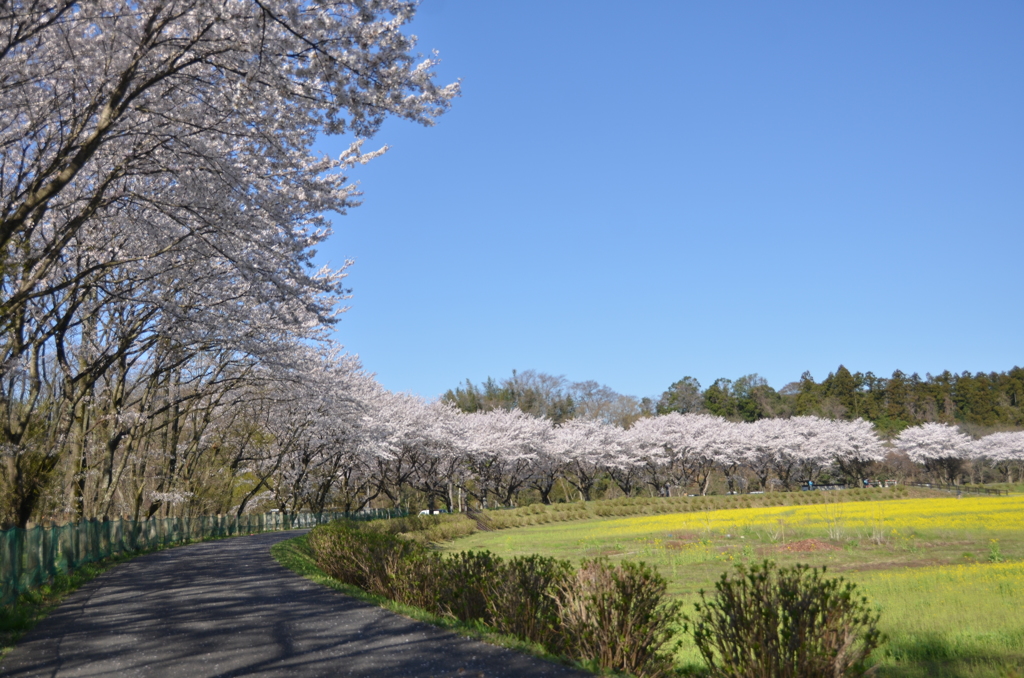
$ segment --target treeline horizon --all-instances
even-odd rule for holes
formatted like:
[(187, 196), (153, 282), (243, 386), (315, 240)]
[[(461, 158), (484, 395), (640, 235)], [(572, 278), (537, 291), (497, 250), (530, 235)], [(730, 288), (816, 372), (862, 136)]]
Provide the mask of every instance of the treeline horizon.
[(710, 413), (736, 422), (810, 415), (831, 419), (850, 420), (861, 418), (873, 423), (881, 436), (890, 437), (911, 426), (930, 422), (956, 425), (976, 437), (994, 431), (1024, 428), (1024, 368), (1017, 366), (1003, 372), (954, 373), (947, 370), (937, 375), (926, 374), (924, 378), (897, 370), (889, 377), (880, 377), (871, 372), (852, 372), (842, 364), (819, 383), (807, 370), (796, 380), (776, 391), (756, 372), (735, 379), (720, 378), (705, 388), (691, 375), (671, 383), (660, 396), (639, 398), (621, 394), (594, 381), (570, 382), (565, 378), (527, 369), (499, 381), (489, 377), (478, 386), (469, 379), (440, 397), (465, 412), (515, 408), (559, 422), (579, 417), (601, 419), (627, 428), (640, 418), (670, 413)]

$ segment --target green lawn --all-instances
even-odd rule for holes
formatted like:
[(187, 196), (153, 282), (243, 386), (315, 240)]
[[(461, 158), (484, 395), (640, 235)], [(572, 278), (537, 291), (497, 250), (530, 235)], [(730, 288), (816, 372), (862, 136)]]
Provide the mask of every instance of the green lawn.
[[(670, 580), (670, 594), (691, 603), (701, 589), (711, 590), (719, 575), (736, 564), (771, 558), (784, 565), (800, 562), (824, 567), (859, 584), (881, 613), (881, 627), (889, 639), (875, 654), (881, 676), (1010, 677), (1024, 675), (1024, 496), (1003, 497), (925, 498), (742, 508), (564, 522), (477, 533), (448, 543), (445, 550), (487, 549), (504, 556), (535, 553), (576, 560), (599, 556), (645, 560)], [(686, 636), (678, 663), (695, 669), (702, 662)]]

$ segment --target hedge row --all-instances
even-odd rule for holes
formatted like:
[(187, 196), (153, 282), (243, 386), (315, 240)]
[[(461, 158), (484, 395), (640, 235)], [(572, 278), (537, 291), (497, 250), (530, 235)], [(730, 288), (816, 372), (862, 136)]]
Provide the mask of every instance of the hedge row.
[(419, 543), (372, 525), (363, 526), (343, 521), (313, 529), (307, 540), (318, 566), (332, 577), (372, 593), (438, 614), (469, 622), (477, 621), (494, 629), (544, 646), (549, 652), (598, 668), (625, 672), (640, 677), (666, 676), (671, 670), (671, 639), (680, 620), (680, 602), (665, 602), (666, 580), (644, 563), (624, 562), (612, 565), (607, 559), (585, 560), (577, 570), (569, 561), (534, 555), (504, 559), (485, 551), (442, 555)]
[(395, 534), (402, 533), (417, 541), (437, 543), (468, 535), (480, 529), (505, 529), (559, 522), (611, 517), (619, 517), (740, 508), (817, 504), (835, 501), (871, 501), (906, 498), (909, 490), (903, 486), (886, 488), (861, 488), (848, 490), (691, 497), (625, 497), (609, 500), (544, 505), (539, 503), (513, 509), (495, 510), (473, 513), (472, 517), (462, 514), (420, 515), (377, 522), (366, 528)]

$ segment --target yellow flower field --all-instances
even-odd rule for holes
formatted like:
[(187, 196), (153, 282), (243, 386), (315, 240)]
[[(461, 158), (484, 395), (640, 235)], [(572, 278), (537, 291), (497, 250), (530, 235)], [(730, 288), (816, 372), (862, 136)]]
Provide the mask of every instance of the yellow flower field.
[(602, 521), (592, 526), (603, 537), (661, 535), (675, 531), (690, 532), (740, 533), (752, 530), (776, 530), (782, 520), (786, 526), (804, 531), (828, 528), (830, 524), (841, 522), (845, 528), (866, 533), (879, 528), (935, 533), (978, 532), (1016, 532), (1024, 529), (1024, 496), (1008, 497), (976, 497), (928, 499), (905, 499), (880, 502), (850, 502), (734, 509), (634, 517)]

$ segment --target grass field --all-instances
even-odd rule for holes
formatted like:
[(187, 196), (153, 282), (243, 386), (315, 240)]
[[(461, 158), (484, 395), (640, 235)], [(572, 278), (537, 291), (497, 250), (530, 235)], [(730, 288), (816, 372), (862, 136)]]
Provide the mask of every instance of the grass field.
[[(590, 520), (477, 533), (447, 544), (446, 550), (488, 549), (503, 556), (537, 553), (576, 560), (598, 556), (643, 560), (657, 567), (670, 581), (669, 593), (689, 603), (695, 601), (701, 589), (711, 590), (719, 575), (739, 563), (772, 559), (784, 565), (800, 562), (823, 567), (858, 584), (882, 613), (880, 625), (889, 639), (875, 654), (880, 676), (909, 677), (940, 676), (973, 678), (1024, 676), (1024, 496), (921, 498), (742, 508)], [(701, 660), (686, 637), (678, 657), (681, 666), (697, 667)]]

